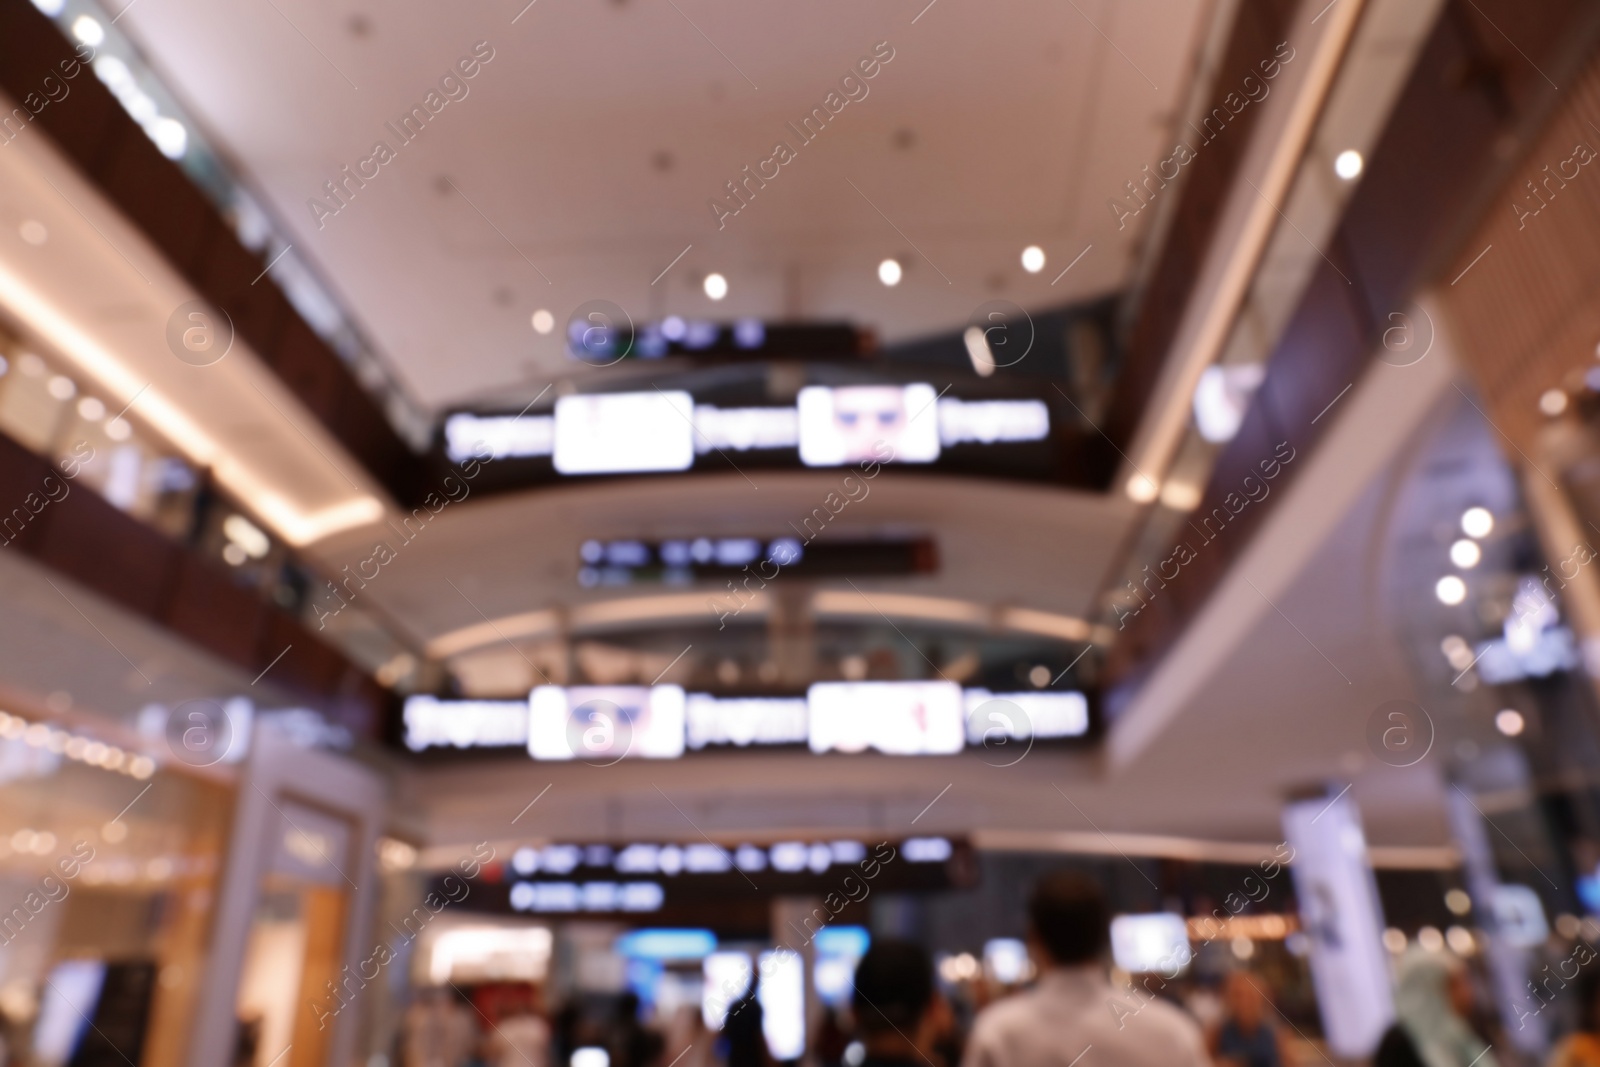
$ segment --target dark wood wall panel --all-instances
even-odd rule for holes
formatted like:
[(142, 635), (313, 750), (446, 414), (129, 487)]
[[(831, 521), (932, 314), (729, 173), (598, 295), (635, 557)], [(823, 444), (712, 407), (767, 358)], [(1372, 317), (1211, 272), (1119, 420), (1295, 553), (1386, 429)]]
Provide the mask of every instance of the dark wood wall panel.
[[(46, 461), (5, 436), (0, 436), (0, 537), (15, 536), (3, 548), (28, 555), (49, 568), (255, 677), (271, 665), (271, 685), (292, 693), (356, 735), (375, 738), (385, 716), (397, 713), (397, 700), (339, 652), (302, 625), (298, 618), (235, 583), (225, 569), (123, 512), (85, 486), (69, 483)], [(57, 499), (32, 516), (19, 534), (3, 525), (13, 507), (24, 507), (29, 493), (43, 493), (47, 481)], [(290, 649), (274, 666), (273, 661), (286, 647)], [(64, 497), (57, 485), (70, 486)]]
[[(1597, 61), (1571, 85), (1569, 98), (1527, 156), (1490, 200), (1488, 212), (1448, 269), (1459, 274), (1484, 247), (1494, 246), (1447, 294), (1446, 303), (1459, 327), (1458, 343), (1494, 423), (1530, 455), (1540, 455), (1539, 437), (1548, 420), (1538, 409), (1539, 395), (1550, 388), (1569, 387), (1597, 362), (1600, 328), (1600, 157), (1585, 165), (1565, 164), (1577, 176), (1561, 182), (1558, 167), (1572, 158), (1579, 142), (1600, 153), (1600, 65)], [(1535, 179), (1547, 201), (1542, 206), (1525, 184)], [(1546, 189), (1547, 165), (1558, 178)], [(1519, 217), (1514, 202), (1528, 212)]]

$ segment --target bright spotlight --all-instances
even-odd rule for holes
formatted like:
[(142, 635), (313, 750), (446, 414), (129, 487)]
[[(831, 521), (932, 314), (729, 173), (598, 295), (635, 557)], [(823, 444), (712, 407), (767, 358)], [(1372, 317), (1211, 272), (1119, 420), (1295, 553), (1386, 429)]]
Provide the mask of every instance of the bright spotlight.
[(1130, 499), (1137, 503), (1148, 503), (1156, 499), (1159, 491), (1156, 483), (1142, 474), (1136, 473), (1126, 483), (1126, 492)]
[(1021, 252), (1021, 262), (1024, 269), (1030, 273), (1037, 273), (1044, 268), (1046, 260), (1045, 252), (1037, 245), (1030, 245)]
[(704, 290), (706, 295), (714, 301), (719, 301), (727, 295), (729, 287), (726, 278), (719, 273), (711, 273), (704, 279)]
[(1470, 508), (1463, 512), (1460, 522), (1462, 531), (1472, 538), (1479, 539), (1487, 536), (1492, 530), (1494, 526), (1494, 517), (1488, 509), (1480, 506)]
[(553, 330), (555, 322), (553, 314), (549, 310), (540, 308), (531, 315), (531, 325), (538, 334), (548, 334)]
[(1338, 154), (1334, 162), (1335, 172), (1339, 178), (1347, 181), (1352, 180), (1359, 176), (1363, 170), (1364, 162), (1362, 155), (1353, 149), (1348, 149)]
[(1450, 606), (1459, 605), (1466, 598), (1467, 588), (1465, 583), (1459, 576), (1449, 575), (1439, 579), (1435, 587), (1435, 593), (1438, 600), (1442, 603)]
[(183, 123), (170, 117), (159, 117), (146, 126), (147, 133), (165, 157), (172, 160), (177, 160), (183, 157), (187, 148), (188, 136), (187, 130)]
[(877, 269), (879, 281), (885, 286), (894, 287), (900, 282), (903, 276), (902, 266), (893, 258), (882, 260)]
[(1468, 539), (1459, 539), (1452, 544), (1449, 553), (1452, 563), (1460, 569), (1470, 569), (1476, 566), (1481, 560), (1481, 548), (1475, 541)]
[(100, 45), (105, 40), (105, 31), (98, 21), (87, 15), (81, 15), (72, 24), (72, 33), (78, 40), (92, 48)]
[(1494, 723), (1497, 730), (1507, 737), (1515, 737), (1521, 734), (1525, 727), (1525, 718), (1519, 711), (1512, 709), (1503, 709), (1495, 715)]

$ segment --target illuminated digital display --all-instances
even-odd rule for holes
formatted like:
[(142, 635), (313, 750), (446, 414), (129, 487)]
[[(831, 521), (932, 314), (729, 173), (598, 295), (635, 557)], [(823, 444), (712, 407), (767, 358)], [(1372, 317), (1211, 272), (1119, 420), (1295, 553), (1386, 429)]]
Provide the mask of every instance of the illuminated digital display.
[[(926, 836), (901, 840), (811, 839), (719, 844), (701, 839), (676, 842), (542, 843), (513, 847), (506, 861), (459, 905), (467, 910), (503, 914), (525, 913), (562, 914), (665, 911), (653, 924), (662, 936), (642, 939), (627, 950), (636, 958), (691, 958), (716, 945), (687, 937), (704, 924), (713, 925), (718, 901), (741, 905), (754, 891), (771, 896), (834, 896), (827, 906), (830, 921), (806, 920), (806, 935), (814, 935), (818, 955), (858, 956), (864, 932), (844, 924), (867, 915), (863, 908), (847, 914), (843, 909), (866, 901), (865, 888), (898, 892), (970, 886), (977, 870), (969, 843), (944, 837)], [(440, 892), (460, 892), (452, 874), (437, 874), (431, 883)]]
[(824, 467), (873, 462), (928, 463), (937, 459), (940, 451), (939, 419), (933, 408), (939, 396), (930, 384), (918, 383), (906, 385), (807, 386), (798, 393), (800, 458), (806, 466)]
[(705, 694), (689, 694), (686, 704), (686, 744), (689, 749), (698, 750), (713, 745), (730, 745), (738, 747), (778, 744), (804, 744), (808, 736), (807, 700), (803, 697), (787, 698), (760, 697), (720, 698)]
[(868, 540), (820, 540), (806, 545), (796, 536), (701, 538), (654, 541), (637, 540), (585, 541), (579, 547), (578, 583), (584, 587), (624, 586), (639, 583), (689, 584), (694, 582), (740, 580), (756, 572), (772, 576), (780, 570), (791, 577), (888, 576), (936, 573), (939, 560), (936, 544), (927, 537), (885, 537)]
[(804, 961), (798, 952), (785, 950), (769, 951), (760, 954), (761, 980), (757, 987), (757, 998), (762, 1010), (762, 1029), (772, 1059), (780, 1064), (800, 1061), (806, 1046)]
[(664, 891), (660, 884), (652, 882), (535, 882), (521, 881), (510, 885), (509, 900), (512, 910), (534, 912), (646, 912), (660, 910), (665, 898)]
[(814, 963), (813, 984), (819, 999), (833, 1007), (843, 1007), (849, 1004), (854, 990), (854, 972), (857, 964), (870, 945), (870, 935), (865, 927), (830, 925), (818, 930), (813, 940), (815, 958)]
[(445, 455), (453, 462), (554, 457), (557, 472), (571, 475), (689, 469), (698, 455), (799, 449), (801, 461), (810, 466), (833, 466), (872, 461), (923, 463), (937, 461), (942, 447), (1048, 441), (1051, 429), (1048, 404), (1038, 399), (969, 400), (937, 395), (930, 384), (810, 386), (801, 389), (796, 406), (730, 407), (695, 403), (686, 391), (575, 395), (558, 399), (554, 414), (481, 415), (462, 411), (448, 416), (443, 425)]
[(486, 456), (491, 459), (522, 458), (551, 455), (554, 448), (555, 421), (552, 416), (526, 414), (510, 417), (482, 417), (465, 413), (458, 413), (447, 418), (444, 425), (446, 455), (454, 462), (461, 463), (475, 457), (481, 459)]
[(1038, 400), (963, 401), (953, 398), (941, 398), (938, 402), (939, 438), (945, 448), (967, 443), (986, 444), (1048, 440), (1050, 432), (1048, 405)]
[(968, 743), (976, 745), (984, 745), (986, 736), (992, 741), (998, 736), (1019, 740), (1028, 738), (1051, 739), (1083, 736), (1089, 729), (1088, 703), (1084, 694), (1076, 691), (1056, 692), (1016, 692), (995, 694), (983, 689), (965, 690)]
[(696, 405), (694, 415), (696, 452), (729, 451), (739, 452), (761, 449), (796, 448), (799, 442), (798, 411), (792, 407), (720, 408), (710, 405)]
[(1111, 923), (1110, 938), (1114, 960), (1119, 968), (1131, 974), (1160, 971), (1168, 973), (1187, 964), (1190, 954), (1187, 921), (1180, 915), (1169, 913), (1116, 916)]
[(719, 1031), (724, 1024), (728, 1009), (745, 995), (754, 976), (754, 964), (748, 953), (720, 950), (707, 955), (702, 962), (704, 979), (702, 1009), (705, 1025), (713, 1032)]
[(561, 397), (555, 404), (553, 462), (557, 472), (569, 475), (687, 470), (694, 462), (693, 400), (686, 391), (655, 391), (646, 393), (590, 394)]
[(406, 746), (413, 751), (422, 751), (430, 747), (451, 747), (461, 749), (472, 747), (522, 746), (528, 741), (528, 709), (526, 701), (442, 701), (432, 696), (416, 695), (407, 698), (403, 710)]
[(685, 737), (684, 718), (685, 694), (680, 686), (538, 686), (530, 693), (529, 704), (528, 751), (536, 760), (582, 760), (593, 763), (609, 763), (624, 758), (672, 758), (682, 755)]
[(813, 684), (808, 691), (809, 728), (808, 742), (812, 752), (862, 752), (870, 748), (888, 754), (912, 755), (956, 753), (966, 743), (962, 692), (954, 682), (933, 682), (833, 682)]
[(907, 755), (955, 753), (965, 745), (990, 746), (1000, 740), (1049, 740), (1085, 737), (1091, 728), (1087, 697), (1079, 691), (1034, 691), (995, 693), (979, 688), (963, 690), (949, 682), (818, 682), (803, 696), (721, 696), (705, 693), (686, 694), (680, 686), (536, 686), (527, 701), (445, 700), (423, 694), (406, 698), (403, 742), (409, 750), (523, 747), (536, 759), (608, 763), (623, 758), (675, 758), (687, 750), (808, 744), (814, 752), (879, 752)]

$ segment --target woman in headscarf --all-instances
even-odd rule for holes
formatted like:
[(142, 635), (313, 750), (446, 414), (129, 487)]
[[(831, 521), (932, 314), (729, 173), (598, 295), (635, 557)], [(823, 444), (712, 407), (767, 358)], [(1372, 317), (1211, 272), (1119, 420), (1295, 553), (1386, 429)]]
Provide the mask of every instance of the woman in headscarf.
[(1415, 948), (1402, 957), (1397, 968), (1395, 1003), (1397, 1019), (1384, 1035), (1373, 1060), (1373, 1067), (1499, 1067), (1493, 1053), (1465, 1021), (1473, 1002), (1472, 983), (1459, 959)]

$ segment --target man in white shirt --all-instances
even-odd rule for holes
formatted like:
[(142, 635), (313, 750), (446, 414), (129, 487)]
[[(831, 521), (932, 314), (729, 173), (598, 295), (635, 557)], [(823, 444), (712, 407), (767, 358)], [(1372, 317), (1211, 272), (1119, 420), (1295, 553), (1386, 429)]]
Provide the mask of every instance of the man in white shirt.
[(1040, 977), (1032, 989), (993, 1004), (977, 1017), (961, 1067), (1068, 1067), (1082, 1060), (1081, 1067), (1210, 1067), (1199, 1026), (1183, 1012), (1149, 992), (1160, 987), (1159, 977), (1119, 991), (1110, 984), (1104, 959), (1108, 945), (1109, 915), (1105, 897), (1097, 884), (1079, 875), (1063, 872), (1044, 877), (1036, 886), (1029, 903), (1029, 947)]

